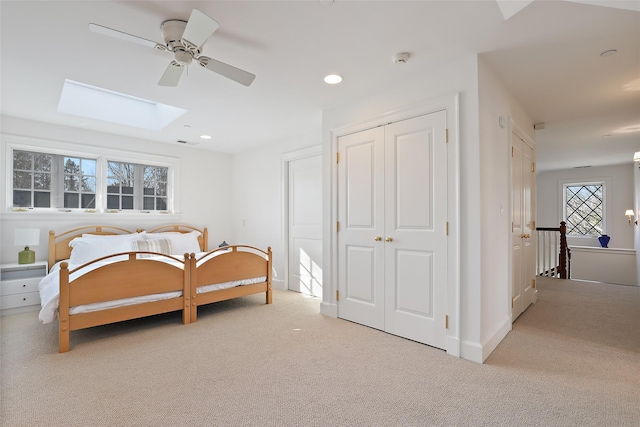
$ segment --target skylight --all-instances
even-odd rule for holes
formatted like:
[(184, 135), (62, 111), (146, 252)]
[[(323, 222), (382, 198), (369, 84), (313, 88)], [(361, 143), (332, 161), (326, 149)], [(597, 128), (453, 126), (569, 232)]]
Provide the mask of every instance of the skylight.
[(58, 112), (88, 118), (150, 130), (158, 131), (188, 111), (187, 110), (113, 91), (66, 79), (64, 85), (58, 107)]

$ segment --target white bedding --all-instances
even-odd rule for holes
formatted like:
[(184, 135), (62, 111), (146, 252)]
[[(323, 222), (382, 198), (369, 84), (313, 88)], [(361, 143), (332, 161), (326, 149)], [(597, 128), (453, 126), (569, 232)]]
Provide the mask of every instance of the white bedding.
[[(50, 323), (54, 321), (58, 311), (59, 303), (59, 272), (61, 261), (55, 264), (47, 276), (42, 279), (39, 284), (39, 288), (41, 301), (41, 310), (39, 314), (39, 319), (42, 324)], [(182, 295), (182, 291), (176, 291), (110, 301), (79, 306), (70, 308), (70, 314), (75, 314), (84, 313), (148, 302), (164, 300), (178, 297)], [(216, 290), (231, 288), (237, 286), (247, 285), (262, 282), (266, 280), (266, 276), (260, 276), (255, 278), (216, 284), (201, 286), (197, 288), (197, 293), (204, 293)], [(95, 263), (83, 269), (70, 275), (70, 282), (74, 280), (80, 275), (105, 265), (115, 262), (120, 262), (117, 260), (107, 260)], [(182, 267), (182, 264), (165, 257), (154, 257), (149, 259), (156, 259)], [(222, 255), (225, 252), (216, 252), (210, 256)], [(204, 253), (199, 253), (197, 257), (204, 255)], [(176, 256), (177, 259), (183, 256)], [(71, 269), (76, 267), (70, 266)]]

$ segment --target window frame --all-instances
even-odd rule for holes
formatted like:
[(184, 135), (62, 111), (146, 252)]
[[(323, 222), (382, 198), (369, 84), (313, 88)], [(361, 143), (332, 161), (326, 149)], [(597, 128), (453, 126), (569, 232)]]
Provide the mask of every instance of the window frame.
[[(590, 179), (578, 180), (564, 180), (560, 182), (560, 203), (561, 215), (562, 221), (567, 221), (567, 187), (573, 187), (595, 185), (602, 185), (602, 231), (601, 235), (607, 234), (607, 223), (608, 201), (607, 192), (608, 182), (608, 178), (588, 178)], [(596, 239), (600, 236), (577, 234), (570, 234), (567, 230), (567, 238), (584, 239)]]
[[(1, 212), (7, 213), (14, 212), (51, 213), (58, 212), (83, 214), (88, 213), (131, 214), (172, 215), (179, 212), (179, 192), (180, 158), (174, 157), (129, 151), (114, 150), (109, 148), (92, 146), (88, 152), (87, 146), (73, 143), (62, 142), (7, 135), (3, 134), (2, 137), (5, 148), (2, 152), (6, 172), (2, 175), (5, 205)], [(74, 208), (64, 208), (64, 188), (56, 194), (52, 193), (51, 199), (52, 203), (60, 203), (60, 206), (44, 208), (40, 207), (20, 208), (13, 206), (13, 151), (24, 151), (55, 155), (63, 157), (81, 158), (96, 160), (96, 209)], [(168, 167), (167, 186), (167, 209), (161, 211), (140, 209), (115, 211), (107, 209), (107, 178), (107, 161), (138, 164), (146, 166)], [(63, 180), (63, 173), (58, 176), (52, 177), (52, 181), (58, 179)], [(141, 201), (144, 196), (140, 194)]]

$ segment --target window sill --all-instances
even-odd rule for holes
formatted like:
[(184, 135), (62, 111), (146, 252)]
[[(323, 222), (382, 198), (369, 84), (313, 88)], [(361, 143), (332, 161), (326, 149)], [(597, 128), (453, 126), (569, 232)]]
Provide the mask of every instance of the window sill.
[(90, 218), (102, 220), (129, 219), (151, 218), (155, 220), (166, 219), (177, 220), (181, 218), (182, 213), (128, 212), (99, 213), (99, 212), (70, 211), (49, 210), (45, 211), (31, 210), (25, 211), (8, 211), (0, 212), (0, 217), (4, 220), (10, 221), (11, 220), (19, 221), (35, 219), (42, 220), (64, 220), (72, 218), (77, 220)]

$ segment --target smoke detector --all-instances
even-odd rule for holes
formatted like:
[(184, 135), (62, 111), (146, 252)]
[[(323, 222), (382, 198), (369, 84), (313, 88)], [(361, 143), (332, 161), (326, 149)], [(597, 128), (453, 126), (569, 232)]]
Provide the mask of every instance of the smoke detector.
[(406, 52), (402, 52), (397, 54), (392, 57), (392, 61), (397, 64), (403, 64), (407, 62), (411, 55), (410, 54)]

